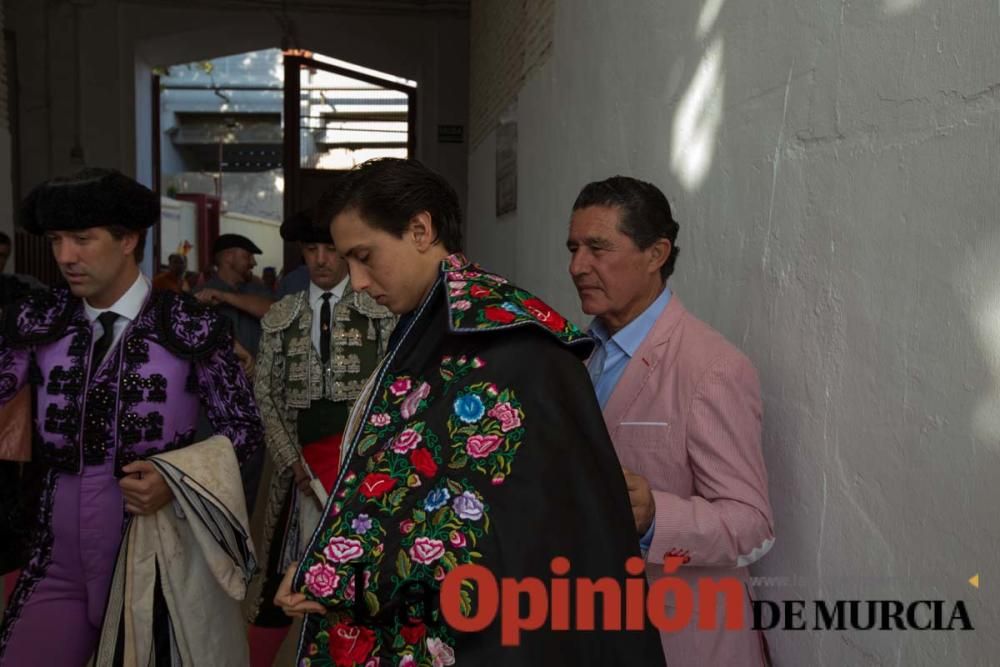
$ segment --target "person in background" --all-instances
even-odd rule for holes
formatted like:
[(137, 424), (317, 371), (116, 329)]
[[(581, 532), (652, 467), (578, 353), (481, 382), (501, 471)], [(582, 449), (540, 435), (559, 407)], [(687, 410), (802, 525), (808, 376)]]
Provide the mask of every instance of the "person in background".
[(397, 318), (366, 294), (351, 289), (345, 261), (335, 252), (328, 225), (314, 226), (310, 216), (301, 212), (281, 224), (282, 239), (298, 244), (310, 275), (310, 288), (277, 301), (265, 316), (254, 391), (263, 416), (270, 462), (263, 517), (255, 517), (254, 543), (264, 570), (254, 579), (249, 590), (251, 666), (270, 667), (292, 622), (272, 601), (288, 563), (299, 558), (303, 540), (312, 534), (321, 515), (322, 503), (310, 484), (315, 477), (328, 493), (339, 472), (342, 437), (350, 407), (386, 350)]
[(186, 293), (191, 293), (203, 285), (204, 281), (203, 275), (197, 271), (189, 271), (191, 270), (185, 272), (185, 276), (184, 281), (187, 287)]
[[(764, 556), (774, 543), (772, 512), (761, 445), (762, 408), (757, 374), (749, 360), (717, 332), (690, 314), (667, 286), (678, 256), (676, 241), (679, 228), (664, 194), (653, 185), (631, 178), (618, 176), (584, 186), (574, 203), (567, 243), (571, 256), (569, 270), (584, 312), (594, 317), (589, 331), (599, 343), (587, 366), (628, 484), (637, 537), (647, 560), (647, 574), (651, 582), (663, 576), (664, 556), (678, 556), (685, 564), (676, 575), (695, 585), (698, 577), (748, 577), (747, 566)], [(751, 630), (722, 630), (721, 611), (717, 630), (699, 630), (693, 621), (684, 631), (660, 634), (671, 667), (722, 665), (729, 667), (760, 667), (767, 657), (762, 634)], [(749, 595), (744, 598), (744, 618), (752, 618)]]
[(253, 269), (256, 265), (254, 255), (262, 252), (249, 238), (236, 234), (221, 234), (212, 246), (212, 255), (218, 271), (193, 294), (200, 302), (214, 306), (233, 323), (236, 340), (253, 356), (257, 354), (261, 332), (260, 320), (267, 312), (275, 300), (265, 287), (253, 281)]
[(309, 274), (308, 267), (303, 263), (294, 269), (284, 274), (278, 284), (277, 289), (277, 298), (280, 299), (288, 295), (303, 291), (308, 288), (309, 282)]
[[(253, 268), (257, 265), (253, 256), (262, 252), (252, 240), (242, 235), (229, 233), (218, 236), (212, 248), (212, 255), (216, 270), (193, 294), (198, 301), (212, 306), (232, 323), (235, 340), (238, 344), (237, 355), (247, 373), (252, 372), (258, 351), (261, 332), (261, 319), (276, 300), (259, 281), (254, 279)], [(266, 453), (262, 447), (244, 467), (244, 480), (248, 511), (252, 514), (257, 496)], [(213, 433), (204, 413), (199, 420), (198, 435), (204, 439)]]
[[(13, 250), (12, 240), (8, 234), (0, 231), (0, 274), (3, 274), (6, 266)], [(29, 289), (47, 289), (47, 286), (34, 277), (26, 274), (19, 274), (13, 273), (8, 275), (23, 284)], [(8, 280), (8, 289), (18, 289)]]
[[(471, 263), (461, 252), (461, 210), (455, 190), (442, 177), (414, 160), (386, 158), (368, 161), (348, 174), (323, 207), (338, 252), (347, 259), (352, 285), (402, 317), (389, 342), (389, 351), (353, 406), (344, 438), (343, 465), (320, 525), (297, 567), (287, 571), (275, 600), (290, 615), (306, 613), (298, 663), (491, 667), (495, 665), (662, 666), (665, 658), (652, 625), (636, 631), (543, 631), (523, 633), (519, 646), (503, 647), (498, 620), (479, 632), (455, 632), (433, 611), (442, 580), (460, 564), (476, 564), (501, 577), (536, 577), (549, 584), (553, 558), (566, 558), (573, 577), (608, 578), (624, 590), (627, 560), (639, 556), (625, 484), (582, 361), (594, 346), (589, 337), (534, 295)], [(411, 619), (412, 593), (423, 590), (424, 619)]]
[(274, 266), (268, 266), (263, 269), (261, 278), (264, 285), (272, 295), (276, 295), (277, 291), (277, 272)]
[(168, 259), (168, 269), (154, 276), (152, 283), (152, 288), (171, 291), (178, 293), (185, 293), (190, 291), (190, 287), (186, 282), (185, 276), (186, 274), (187, 260), (185, 256), (178, 253), (172, 253)]
[(151, 515), (172, 502), (172, 490), (147, 457), (193, 445), (199, 405), (207, 414), (215, 433), (227, 436), (241, 465), (262, 448), (263, 429), (250, 386), (233, 353), (232, 335), (224, 318), (183, 295), (153, 289), (139, 270), (147, 231), (158, 218), (158, 199), (149, 189), (112, 169), (87, 168), (71, 176), (46, 182), (33, 189), (23, 204), (21, 224), (30, 233), (46, 236), (69, 288), (35, 293), (4, 309), (0, 330), (0, 405), (9, 404), (26, 385), (33, 394), (35, 435), (31, 465), (39, 470), (37, 490), (29, 499), (32, 531), (28, 558), (0, 629), (0, 667), (19, 667), (40, 664), (80, 666), (88, 663), (98, 638), (125, 523), (134, 515)]

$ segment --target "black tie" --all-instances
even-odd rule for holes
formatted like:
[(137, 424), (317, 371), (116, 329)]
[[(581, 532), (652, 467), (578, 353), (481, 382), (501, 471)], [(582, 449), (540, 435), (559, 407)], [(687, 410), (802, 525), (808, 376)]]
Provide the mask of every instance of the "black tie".
[(331, 336), (331, 312), (330, 299), (333, 293), (327, 292), (322, 295), (323, 302), (320, 312), (320, 349), (321, 357), (324, 367), (328, 364), (330, 358)]
[(106, 311), (101, 314), (97, 318), (102, 327), (102, 335), (95, 343), (92, 354), (90, 369), (90, 376), (93, 377), (93, 375), (110, 348), (114, 339), (114, 323), (120, 316), (116, 313), (112, 311)]

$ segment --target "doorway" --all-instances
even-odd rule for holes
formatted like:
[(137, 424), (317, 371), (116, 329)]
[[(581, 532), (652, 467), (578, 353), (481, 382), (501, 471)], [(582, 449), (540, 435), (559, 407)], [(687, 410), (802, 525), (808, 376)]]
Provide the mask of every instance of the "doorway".
[(251, 238), (262, 250), (261, 268), (273, 267), (276, 272), (287, 272), (302, 263), (296, 246), (282, 243), (279, 233), (281, 219), (313, 206), (342, 173), (373, 157), (409, 157), (415, 153), (417, 83), (307, 51), (268, 49), (155, 69), (153, 80), (153, 176), (161, 197), (162, 215), (151, 240), (157, 265), (164, 266), (170, 253), (185, 254), (189, 268), (207, 273), (213, 264), (208, 249), (220, 233), (239, 233)]

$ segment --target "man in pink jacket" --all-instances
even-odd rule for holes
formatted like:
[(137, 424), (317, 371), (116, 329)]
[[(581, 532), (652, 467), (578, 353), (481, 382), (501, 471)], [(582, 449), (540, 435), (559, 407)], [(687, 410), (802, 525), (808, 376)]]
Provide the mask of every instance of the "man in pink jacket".
[[(721, 604), (715, 630), (699, 630), (696, 581), (702, 577), (747, 579), (747, 566), (761, 558), (773, 545), (772, 515), (761, 448), (761, 401), (757, 374), (748, 359), (717, 332), (690, 314), (667, 286), (679, 253), (675, 243), (679, 227), (662, 192), (649, 183), (618, 176), (584, 186), (574, 205), (567, 246), (571, 254), (570, 271), (585, 313), (594, 317), (590, 333), (600, 342), (587, 363), (607, 426), (623, 468), (650, 582), (664, 575), (664, 557), (679, 556), (684, 564), (676, 574), (691, 584), (697, 605), (687, 629), (660, 635), (670, 667), (756, 667), (767, 663), (763, 635), (751, 629), (750, 588), (742, 599), (745, 629), (723, 629)], [(675, 616), (673, 597), (667, 597), (667, 616)]]

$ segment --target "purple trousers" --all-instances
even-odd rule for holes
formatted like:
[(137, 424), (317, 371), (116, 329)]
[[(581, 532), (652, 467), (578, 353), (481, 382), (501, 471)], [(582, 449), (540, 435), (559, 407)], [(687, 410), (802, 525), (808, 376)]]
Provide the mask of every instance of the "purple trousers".
[(6, 645), (0, 648), (0, 667), (31, 667), (43, 664), (70, 667), (84, 667), (96, 647), (123, 529), (124, 503), (111, 461), (99, 466), (86, 466), (81, 475), (61, 474), (56, 475), (52, 511), (52, 546), (51, 559), (40, 580), (32, 581), (25, 569), (20, 576), (17, 587), (34, 587), (19, 608), (7, 611), (16, 614)]

